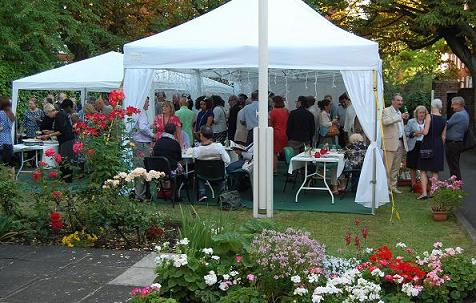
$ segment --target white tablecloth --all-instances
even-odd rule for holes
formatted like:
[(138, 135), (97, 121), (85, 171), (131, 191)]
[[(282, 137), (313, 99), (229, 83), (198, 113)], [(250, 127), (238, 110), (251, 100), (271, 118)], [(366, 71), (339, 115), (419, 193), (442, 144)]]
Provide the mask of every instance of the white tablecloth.
[(57, 153), (59, 150), (59, 144), (56, 143), (52, 144), (36, 145), (28, 146), (24, 144), (15, 144), (14, 147), (14, 153), (30, 151), (35, 151), (36, 149), (39, 153), (39, 160), (44, 161), (47, 165), (49, 167), (56, 167), (57, 165), (54, 159), (51, 158), (46, 156), (45, 153), (49, 148), (53, 148)]
[(289, 163), (288, 174), (292, 174), (294, 170), (304, 167), (305, 162), (316, 163), (324, 163), (322, 162), (331, 163), (337, 163), (337, 179), (341, 175), (344, 168), (345, 161), (344, 158), (344, 154), (339, 153), (335, 152), (331, 152), (319, 158), (314, 158), (314, 153), (320, 150), (312, 151), (312, 156), (303, 152), (291, 158), (290, 165)]

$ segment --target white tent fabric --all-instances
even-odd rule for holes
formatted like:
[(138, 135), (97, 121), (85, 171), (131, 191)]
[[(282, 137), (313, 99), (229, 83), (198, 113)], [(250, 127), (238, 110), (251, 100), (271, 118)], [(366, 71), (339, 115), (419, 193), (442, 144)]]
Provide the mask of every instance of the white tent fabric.
[[(166, 31), (125, 45), (124, 50), (125, 55), (124, 64), (125, 68), (158, 68), (191, 69), (230, 68), (257, 67), (258, 63), (258, 0), (233, 0), (210, 12), (186, 23)], [(300, 0), (272, 0), (269, 5), (269, 47), (269, 68), (295, 69), (334, 70), (350, 69), (355, 70), (365, 70), (378, 67), (378, 44), (347, 32), (337, 27)], [(245, 22), (231, 22), (240, 15), (246, 16)]]
[[(123, 58), (123, 54), (116, 52), (109, 52), (101, 55), (73, 63), (54, 69), (13, 81), (13, 86), (12, 102), (14, 113), (16, 110), (18, 99), (18, 90), (43, 90), (110, 91), (120, 87), (124, 76)], [(208, 93), (215, 93), (227, 95), (233, 94), (233, 87), (208, 78), (201, 79), (202, 88), (197, 88), (197, 81), (193, 75), (161, 70), (156, 70), (152, 80), (155, 89), (170, 90), (174, 90), (192, 93), (197, 93), (201, 91)], [(193, 98), (199, 96), (192, 94)]]
[[(366, 153), (360, 178), (355, 201), (367, 207), (372, 207), (371, 203), (372, 199), (372, 185), (370, 182), (373, 178), (372, 164), (374, 152), (377, 154), (376, 173), (376, 208), (383, 204), (389, 202), (389, 198), (387, 188), (387, 183), (385, 167), (379, 149), (381, 136), (379, 128), (378, 115), (374, 115), (374, 111), (369, 111), (370, 105), (374, 104), (373, 108), (375, 108), (375, 98), (373, 92), (373, 71), (342, 71), (342, 75), (354, 108), (364, 131), (370, 143)], [(379, 85), (378, 90), (379, 99), (378, 112), (381, 112), (383, 108), (382, 87)], [(377, 135), (375, 138), (375, 128), (377, 127)], [(377, 121), (374, 120), (377, 116)]]
[[(258, 62), (258, 0), (233, 0), (212, 11), (193, 20), (166, 31), (125, 45), (124, 50), (124, 67), (131, 78), (138, 78), (141, 69), (167, 69), (190, 73), (200, 72), (202, 76), (217, 76), (236, 82), (243, 89), (243, 74), (257, 74)], [(352, 91), (351, 97), (360, 99), (353, 100), (362, 106), (357, 113), (359, 120), (365, 120), (367, 135), (374, 139), (370, 153), (377, 148), (377, 140), (367, 132), (374, 130), (370, 123), (374, 123), (372, 109), (376, 110), (375, 103), (372, 97), (372, 77), (362, 76), (358, 71), (371, 74), (379, 68), (380, 61), (377, 43), (356, 36), (337, 27), (320, 15), (301, 0), (274, 0), (269, 2), (268, 37), (268, 67), (276, 74), (288, 75), (318, 71), (341, 71), (346, 78), (345, 85), (348, 92)], [(124, 85), (126, 97), (126, 104), (137, 106), (137, 101), (143, 99), (146, 95), (136, 97), (139, 81), (129, 82), (126, 77)], [(383, 162), (365, 160), (362, 173), (361, 184), (369, 183), (373, 167), (377, 164), (377, 177), (385, 173)], [(385, 178), (377, 178), (377, 188), (381, 195), (378, 202), (384, 203), (389, 201)], [(364, 187), (358, 191), (356, 200), (366, 206), (370, 203), (368, 192), (370, 187)], [(246, 22), (229, 22), (240, 15), (246, 15)], [(366, 93), (360, 91), (358, 87), (368, 89)], [(287, 81), (288, 76), (279, 76)], [(345, 75), (345, 71), (356, 71)], [(377, 81), (382, 82), (381, 73)], [(377, 122), (378, 134), (380, 126)]]

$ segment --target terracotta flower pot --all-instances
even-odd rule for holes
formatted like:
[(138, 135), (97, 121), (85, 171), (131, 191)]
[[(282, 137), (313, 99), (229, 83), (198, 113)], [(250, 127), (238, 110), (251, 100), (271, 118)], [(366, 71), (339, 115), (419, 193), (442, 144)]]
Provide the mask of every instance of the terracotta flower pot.
[(433, 218), (436, 221), (446, 221), (448, 218), (448, 211), (436, 211), (432, 210)]

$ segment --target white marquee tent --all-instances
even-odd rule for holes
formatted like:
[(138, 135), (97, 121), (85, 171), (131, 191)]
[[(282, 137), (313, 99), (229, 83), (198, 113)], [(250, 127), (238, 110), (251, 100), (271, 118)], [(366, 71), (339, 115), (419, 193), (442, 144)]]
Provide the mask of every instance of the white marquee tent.
[[(381, 62), (378, 52), (378, 44), (347, 32), (337, 27), (321, 16), (301, 0), (271, 0), (269, 4), (267, 56), (270, 72), (269, 83), (273, 83), (273, 78), (286, 83), (289, 78), (302, 83), (311, 79), (317, 95), (320, 76), (332, 74), (336, 81), (342, 81), (353, 102), (358, 117), (371, 144), (365, 158), (355, 202), (374, 208), (389, 202), (385, 171), (380, 150), (380, 116), (383, 105), (382, 90)], [(166, 31), (125, 45), (124, 54), (126, 104), (134, 105), (146, 95), (151, 85), (155, 69), (166, 69), (191, 73), (198, 75), (219, 77), (242, 84), (248, 83), (249, 89), (255, 87), (257, 75), (259, 53), (258, 0), (233, 0), (218, 8), (186, 23)], [(255, 162), (255, 167), (267, 158), (260, 153)], [(246, 16), (246, 22), (234, 22), (237, 16)], [(272, 175), (270, 179), (260, 180), (263, 184), (265, 189), (272, 180)], [(374, 96), (374, 88), (379, 89)]]
[[(70, 90), (81, 91), (83, 103), (88, 91), (94, 92), (109, 91), (120, 87), (124, 77), (123, 54), (116, 52), (109, 52), (101, 55), (73, 63), (54, 69), (13, 81), (13, 89), (12, 100), (14, 113), (16, 111), (19, 90)], [(154, 75), (153, 84), (150, 95), (153, 96), (154, 89), (188, 92), (195, 98), (203, 93), (208, 94), (213, 93), (225, 95), (229, 95), (233, 94), (233, 87), (232, 87), (211, 79), (202, 77), (198, 82), (196, 77), (191, 75), (163, 70), (155, 70)], [(201, 85), (199, 89), (197, 83)]]

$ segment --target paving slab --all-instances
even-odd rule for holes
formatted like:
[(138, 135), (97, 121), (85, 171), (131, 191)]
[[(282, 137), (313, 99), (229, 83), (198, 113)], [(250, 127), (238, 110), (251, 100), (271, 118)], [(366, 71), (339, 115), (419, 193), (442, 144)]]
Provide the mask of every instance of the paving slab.
[(157, 255), (154, 252), (147, 255), (128, 269), (123, 273), (113, 280), (108, 283), (111, 285), (136, 286), (148, 286), (153, 283), (156, 277), (155, 270), (155, 259)]
[[(106, 285), (113, 280), (148, 254), (140, 251), (124, 251), (97, 249), (70, 248), (55, 246), (42, 246), (0, 245), (0, 302), (18, 303), (23, 302), (53, 303), (60, 302), (126, 302), (130, 296), (131, 286), (122, 286)], [(153, 269), (148, 270), (153, 273)]]

